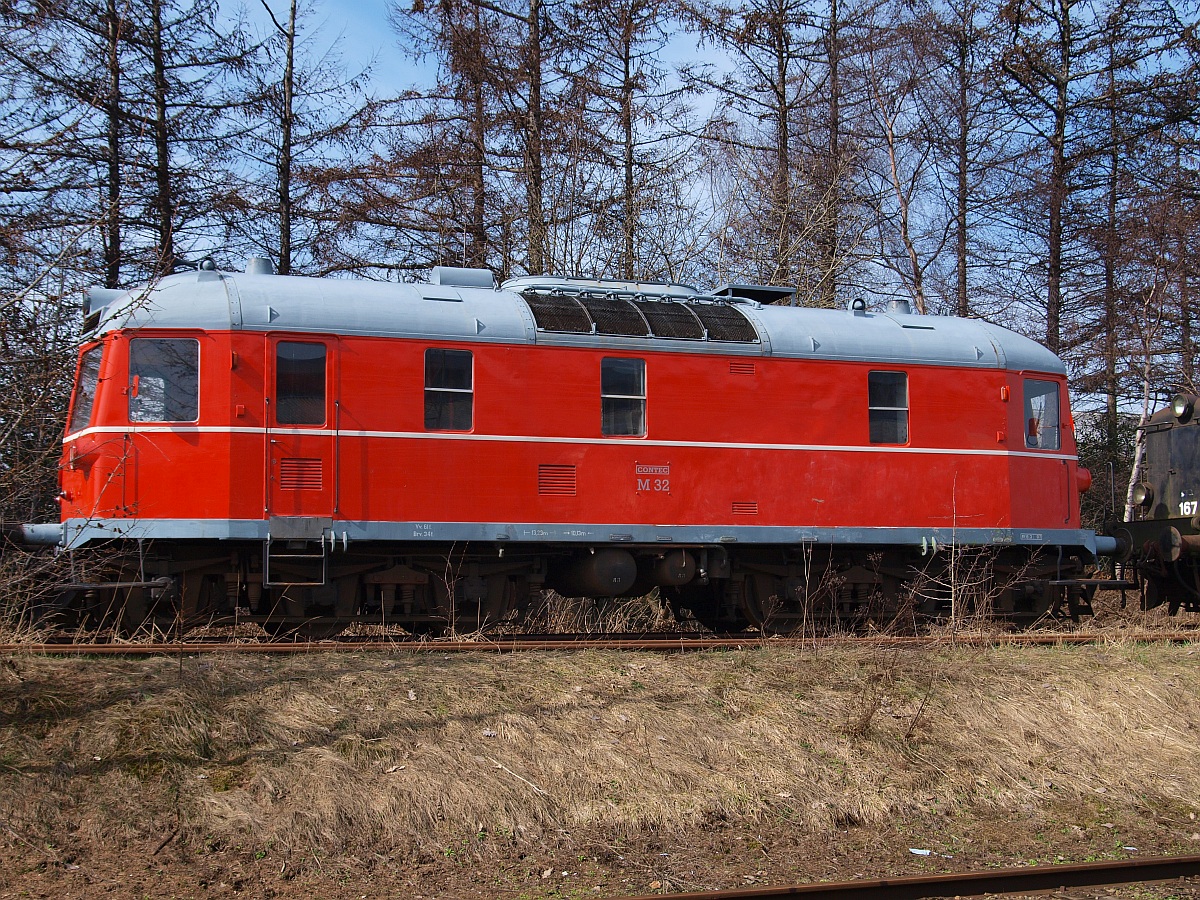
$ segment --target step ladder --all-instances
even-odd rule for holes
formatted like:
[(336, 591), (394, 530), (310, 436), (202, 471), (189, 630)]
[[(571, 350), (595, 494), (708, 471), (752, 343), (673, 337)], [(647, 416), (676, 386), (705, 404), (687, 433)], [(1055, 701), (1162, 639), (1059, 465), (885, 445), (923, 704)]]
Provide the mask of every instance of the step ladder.
[[(315, 542), (295, 539), (275, 539), (269, 534), (264, 543), (263, 566), (263, 583), (265, 587), (309, 586), (324, 586), (328, 579), (329, 545), (323, 540)], [(304, 574), (299, 577), (294, 576), (297, 571)]]

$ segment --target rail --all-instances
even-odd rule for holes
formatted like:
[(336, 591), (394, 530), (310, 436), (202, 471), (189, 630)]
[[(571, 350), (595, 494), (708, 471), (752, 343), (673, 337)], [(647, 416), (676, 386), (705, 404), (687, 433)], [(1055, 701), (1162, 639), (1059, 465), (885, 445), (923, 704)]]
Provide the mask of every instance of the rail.
[[(1063, 888), (1138, 883), (1200, 876), (1200, 856), (1181, 856), (1123, 860), (1107, 862), (1001, 869), (939, 875), (902, 877), (885, 879), (678, 893), (671, 896), (684, 900), (765, 900), (769, 898), (800, 897), (810, 900), (907, 900), (1036, 892)], [(662, 900), (663, 894), (627, 897), (621, 900)]]
[(1146, 643), (1200, 643), (1200, 631), (1176, 631), (1172, 632), (1129, 632), (1090, 634), (1033, 634), (847, 637), (765, 637), (753, 634), (727, 636), (553, 635), (460, 639), (429, 639), (285, 641), (184, 640), (167, 642), (52, 642), (0, 644), (0, 654), (67, 655), (151, 655), (169, 653), (239, 653), (284, 654), (324, 652), (507, 653), (542, 651), (616, 650), (675, 652), (734, 650), (760, 647), (806, 649), (862, 647), (889, 649), (1012, 646), (1068, 646), (1127, 642)]

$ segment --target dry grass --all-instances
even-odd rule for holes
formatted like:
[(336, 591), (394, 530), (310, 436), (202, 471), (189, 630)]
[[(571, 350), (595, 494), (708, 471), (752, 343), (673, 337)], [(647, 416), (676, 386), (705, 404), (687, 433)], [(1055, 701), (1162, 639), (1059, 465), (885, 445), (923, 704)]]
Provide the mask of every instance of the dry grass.
[(45, 626), (35, 620), (33, 611), (38, 605), (51, 602), (54, 598), (53, 586), (67, 579), (68, 569), (63, 560), (48, 551), (32, 551), (20, 546), (8, 544), (0, 539), (0, 589), (0, 642), (9, 643), (37, 641), (46, 638)]
[(656, 589), (647, 595), (634, 597), (593, 598), (565, 598), (553, 591), (544, 591), (539, 599), (532, 603), (516, 630), (528, 633), (569, 634), (636, 633), (675, 630), (678, 626)]
[(927, 811), (994, 810), (1003, 815), (1064, 805), (1099, 818), (1123, 811), (1187, 823), (1200, 809), (1200, 654), (1188, 648), (1114, 644), (1101, 648), (877, 651), (849, 647), (812, 653), (769, 649), (680, 656), (591, 652), (567, 655), (445, 656), (437, 655), (165, 658), (146, 661), (17, 659), (0, 672), (0, 802), (6, 829), (31, 843), (148, 842), (177, 829), (193, 840), (332, 854), (370, 848), (449, 855), (486, 852), (489, 847), (554, 842), (562, 833), (628, 835), (776, 815), (814, 832)]

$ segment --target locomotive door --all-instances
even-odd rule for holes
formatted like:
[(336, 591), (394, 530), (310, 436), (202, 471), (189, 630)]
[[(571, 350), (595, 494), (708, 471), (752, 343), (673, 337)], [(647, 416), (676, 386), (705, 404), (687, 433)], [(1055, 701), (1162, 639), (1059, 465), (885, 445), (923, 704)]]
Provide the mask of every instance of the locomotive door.
[[(1048, 525), (1069, 524), (1073, 515), (1071, 473), (1068, 461), (1061, 458), (1063, 446), (1063, 431), (1069, 419), (1069, 410), (1062, 405), (1063, 392), (1058, 382), (1042, 378), (1024, 378), (1024, 414), (1025, 448), (1039, 455), (1045, 450), (1045, 459), (1030, 459), (1025, 480), (1027, 497), (1022, 501), (1033, 504), (1039, 522)], [(1014, 500), (1014, 512), (1018, 508)]]
[(321, 538), (337, 509), (337, 451), (336, 340), (299, 336), (267, 336), (267, 376), (265, 390), (267, 513), (272, 521), (272, 534), (313, 540)]

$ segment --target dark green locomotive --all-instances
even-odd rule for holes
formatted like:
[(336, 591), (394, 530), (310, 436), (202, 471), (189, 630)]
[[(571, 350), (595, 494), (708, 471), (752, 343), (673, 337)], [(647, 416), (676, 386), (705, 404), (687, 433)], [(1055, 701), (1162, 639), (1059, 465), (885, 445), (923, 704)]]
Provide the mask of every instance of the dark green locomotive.
[(1129, 522), (1111, 524), (1106, 530), (1118, 540), (1120, 558), (1135, 569), (1142, 586), (1143, 606), (1148, 610), (1167, 602), (1171, 615), (1181, 610), (1200, 613), (1200, 415), (1200, 397), (1179, 393), (1168, 407), (1155, 413), (1144, 426), (1145, 458), (1141, 479), (1132, 489), (1131, 499), (1134, 512)]

